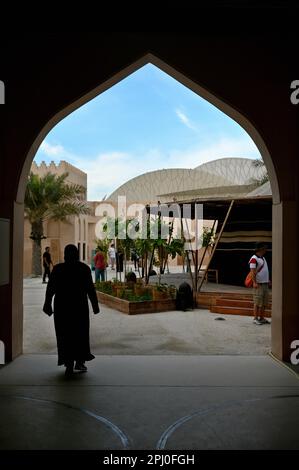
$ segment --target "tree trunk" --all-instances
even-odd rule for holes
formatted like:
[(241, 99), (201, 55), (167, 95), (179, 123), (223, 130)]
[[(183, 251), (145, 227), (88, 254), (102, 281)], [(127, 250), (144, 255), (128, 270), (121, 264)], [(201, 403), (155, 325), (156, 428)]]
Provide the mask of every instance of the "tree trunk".
[(146, 251), (145, 256), (144, 262), (145, 276), (145, 284), (147, 285), (149, 282), (148, 272), (147, 268), (148, 263), (147, 262), (148, 258), (148, 254)]
[(147, 276), (147, 280), (146, 284), (150, 283), (149, 282), (150, 276), (150, 274), (152, 270), (153, 265), (154, 257), (155, 248), (153, 248), (151, 255), (149, 264), (147, 272), (148, 272)]
[(126, 280), (127, 268), (127, 257), (126, 255), (127, 249), (125, 246), (124, 251), (124, 280)]
[(41, 251), (41, 241), (43, 237), (43, 225), (42, 221), (39, 221), (32, 223), (32, 230), (31, 234), (32, 238), (32, 273), (34, 276), (38, 276), (42, 275)]

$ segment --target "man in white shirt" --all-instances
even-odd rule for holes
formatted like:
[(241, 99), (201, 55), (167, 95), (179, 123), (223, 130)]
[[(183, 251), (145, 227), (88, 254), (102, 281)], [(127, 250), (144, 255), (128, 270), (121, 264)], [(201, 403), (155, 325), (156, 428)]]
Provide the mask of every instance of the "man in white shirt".
[(256, 245), (255, 254), (251, 258), (249, 262), (253, 283), (253, 290), (254, 312), (254, 323), (258, 325), (269, 324), (269, 321), (265, 317), (265, 309), (268, 304), (269, 294), (269, 271), (266, 259), (265, 260), (264, 256), (267, 250), (267, 247), (265, 243), (257, 243)]

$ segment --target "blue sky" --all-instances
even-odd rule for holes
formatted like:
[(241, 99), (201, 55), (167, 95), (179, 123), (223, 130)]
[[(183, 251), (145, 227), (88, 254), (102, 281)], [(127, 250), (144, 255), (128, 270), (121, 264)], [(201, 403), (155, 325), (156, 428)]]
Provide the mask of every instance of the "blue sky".
[(36, 163), (65, 160), (86, 172), (88, 176), (88, 200), (100, 200), (128, 180), (145, 172), (165, 168), (193, 168), (207, 161), (225, 157), (237, 157), (260, 158), (260, 153), (249, 136), (239, 125), (216, 108), (153, 65), (148, 64), (77, 110), (68, 116), (52, 129), (37, 152), (35, 159)]

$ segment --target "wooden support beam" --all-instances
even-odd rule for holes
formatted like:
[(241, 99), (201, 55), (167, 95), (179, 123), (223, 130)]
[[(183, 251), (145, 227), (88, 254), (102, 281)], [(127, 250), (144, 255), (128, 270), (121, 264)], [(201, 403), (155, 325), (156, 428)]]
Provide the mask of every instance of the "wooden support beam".
[(207, 273), (211, 262), (221, 237), (225, 226), (229, 216), (234, 203), (234, 200), (232, 200), (229, 207), (225, 218), (215, 243), (209, 260), (207, 265), (203, 276), (197, 289), (197, 292), (199, 292), (201, 288), (204, 281), (205, 277)]

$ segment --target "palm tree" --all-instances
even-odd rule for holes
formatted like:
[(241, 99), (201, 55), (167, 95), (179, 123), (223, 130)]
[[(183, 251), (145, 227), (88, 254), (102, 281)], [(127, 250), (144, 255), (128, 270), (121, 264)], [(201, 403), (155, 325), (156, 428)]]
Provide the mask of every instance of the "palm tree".
[(31, 172), (28, 178), (24, 201), (25, 209), (25, 213), (31, 225), (31, 234), (30, 238), (33, 240), (32, 261), (32, 270), (34, 275), (38, 275), (42, 274), (41, 259), (41, 240), (45, 238), (43, 225), (45, 221), (50, 219), (64, 221), (68, 215), (77, 215), (90, 213), (90, 209), (84, 201), (80, 200), (80, 196), (84, 193), (85, 187), (75, 184), (68, 184), (65, 181), (68, 176), (68, 172), (59, 176), (49, 172), (42, 177)]
[(262, 185), (269, 181), (269, 177), (266, 169), (264, 161), (260, 159), (256, 159), (252, 161), (254, 168), (262, 168), (264, 171), (262, 175), (259, 178), (255, 179), (254, 178), (254, 182), (258, 185), (256, 186), (260, 186)]

